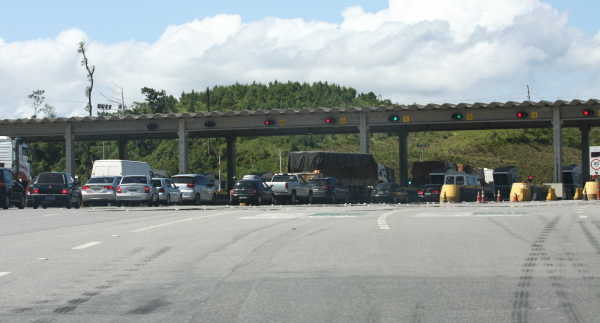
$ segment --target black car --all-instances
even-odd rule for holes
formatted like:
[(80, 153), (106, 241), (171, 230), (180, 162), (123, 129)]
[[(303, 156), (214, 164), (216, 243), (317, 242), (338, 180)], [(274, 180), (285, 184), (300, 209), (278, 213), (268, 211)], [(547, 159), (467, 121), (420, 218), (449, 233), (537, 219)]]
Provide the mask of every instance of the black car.
[(343, 184), (335, 177), (326, 177), (322, 178), (314, 178), (310, 179), (309, 183), (313, 188), (313, 199), (317, 200), (321, 200), (329, 203), (334, 204), (338, 202), (350, 203), (350, 198), (348, 188)]
[(26, 194), (25, 189), (23, 183), (20, 179), (18, 180), (14, 173), (10, 169), (1, 167), (0, 170), (0, 204), (3, 209), (8, 209), (12, 204), (20, 209), (24, 208), (26, 204)]
[(372, 191), (371, 199), (372, 203), (387, 202), (395, 204), (400, 203), (408, 203), (408, 194), (400, 185), (392, 183), (379, 183)]
[(239, 205), (240, 203), (260, 205), (265, 203), (272, 204), (274, 203), (273, 192), (269, 186), (265, 182), (260, 179), (243, 179), (235, 183), (230, 195), (230, 203), (233, 205)]
[(81, 192), (79, 187), (79, 182), (74, 180), (69, 173), (49, 172), (43, 172), (45, 173), (40, 173), (35, 183), (31, 184), (30, 186), (32, 201), (32, 206), (35, 210), (40, 206), (45, 209), (46, 207), (51, 206), (65, 207), (69, 209), (72, 207), (79, 208), (81, 203)]
[(440, 200), (440, 194), (442, 186), (443, 185), (437, 184), (429, 184), (420, 188), (417, 195), (417, 201), (420, 202), (439, 202)]

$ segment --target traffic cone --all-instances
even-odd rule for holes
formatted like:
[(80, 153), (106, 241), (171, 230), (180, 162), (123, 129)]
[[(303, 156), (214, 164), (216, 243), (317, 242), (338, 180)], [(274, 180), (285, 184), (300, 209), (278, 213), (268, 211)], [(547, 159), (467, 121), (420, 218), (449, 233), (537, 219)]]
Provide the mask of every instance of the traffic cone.
[(480, 193), (481, 192), (477, 191), (477, 202), (480, 203), (481, 202), (481, 198)]
[(588, 198), (586, 188), (584, 188), (583, 191), (583, 201), (588, 201)]
[(513, 202), (518, 202), (518, 198), (517, 193), (514, 193)]
[(485, 194), (483, 190), (481, 192), (481, 203), (486, 203), (485, 196)]
[(445, 193), (444, 191), (443, 200), (442, 202), (444, 203), (447, 203), (446, 191)]
[(501, 202), (502, 201), (501, 199), (501, 195), (500, 190), (498, 190), (497, 195), (497, 202)]

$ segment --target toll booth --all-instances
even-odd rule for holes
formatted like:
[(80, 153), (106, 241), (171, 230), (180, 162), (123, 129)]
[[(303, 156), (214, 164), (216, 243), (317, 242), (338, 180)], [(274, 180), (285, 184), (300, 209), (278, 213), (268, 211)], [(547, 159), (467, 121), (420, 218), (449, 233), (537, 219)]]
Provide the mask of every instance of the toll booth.
[(519, 169), (515, 166), (507, 166), (498, 168), (493, 171), (494, 187), (495, 193), (500, 192), (502, 200), (509, 200), (512, 187), (513, 183), (518, 183)]

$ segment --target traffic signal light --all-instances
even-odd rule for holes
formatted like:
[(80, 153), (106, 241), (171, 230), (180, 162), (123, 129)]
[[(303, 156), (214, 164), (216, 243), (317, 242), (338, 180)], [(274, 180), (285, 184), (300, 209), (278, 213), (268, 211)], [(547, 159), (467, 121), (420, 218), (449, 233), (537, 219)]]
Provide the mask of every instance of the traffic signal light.
[(592, 116), (594, 115), (594, 111), (589, 109), (587, 109), (583, 111), (583, 115), (586, 116)]
[(533, 177), (532, 175), (529, 175), (528, 178), (529, 183), (532, 183)]
[(454, 114), (452, 115), (452, 119), (460, 120), (463, 119), (463, 115), (459, 113)]
[(214, 123), (215, 122), (209, 121), (204, 124), (206, 128), (207, 127), (215, 127), (216, 124)]
[(410, 177), (408, 180), (408, 185), (412, 185), (412, 180)]
[(518, 181), (521, 182), (522, 182), (522, 177), (518, 177)]
[(518, 112), (517, 115), (518, 118), (523, 118), (528, 117), (528, 113), (526, 112)]
[(275, 120), (269, 119), (267, 120), (265, 120), (264, 124), (268, 126), (275, 125)]
[(397, 116), (390, 116), (389, 118), (388, 116), (388, 121), (393, 122), (395, 122), (399, 120), (399, 117)]
[(326, 123), (331, 124), (337, 123), (335, 122), (338, 121), (334, 118), (326, 118), (325, 121)]

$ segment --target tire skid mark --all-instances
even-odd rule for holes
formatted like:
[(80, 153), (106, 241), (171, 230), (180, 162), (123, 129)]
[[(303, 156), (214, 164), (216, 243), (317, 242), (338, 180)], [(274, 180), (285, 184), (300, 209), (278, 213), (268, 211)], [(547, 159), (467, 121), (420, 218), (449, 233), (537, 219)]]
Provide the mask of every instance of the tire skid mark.
[[(600, 254), (600, 244), (587, 227), (586, 228), (585, 222), (581, 221), (580, 226), (588, 241), (596, 250), (596, 252)], [(600, 224), (596, 222), (596, 226), (600, 226)]]

